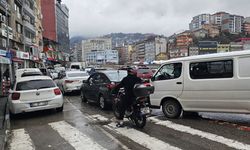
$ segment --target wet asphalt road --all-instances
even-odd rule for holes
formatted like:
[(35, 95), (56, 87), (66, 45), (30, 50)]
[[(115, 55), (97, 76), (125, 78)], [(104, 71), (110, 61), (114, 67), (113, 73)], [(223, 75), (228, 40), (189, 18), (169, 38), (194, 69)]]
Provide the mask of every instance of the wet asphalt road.
[(113, 118), (113, 114), (111, 110), (103, 111), (99, 109), (97, 105), (81, 102), (80, 97), (78, 93), (74, 93), (64, 97), (65, 104), (63, 112), (58, 113), (53, 110), (42, 111), (18, 115), (11, 119), (11, 124), (12, 134), (9, 141), (8, 149), (35, 149), (39, 150), (56, 149), (60, 150), (83, 149), (108, 149), (112, 150), (129, 149), (141, 150), (146, 149), (172, 149), (195, 150), (207, 150), (211, 149), (218, 150), (243, 149), (250, 149), (250, 131), (248, 127), (250, 127), (250, 115), (224, 114), (200, 113), (200, 116), (191, 116), (179, 119), (166, 119), (160, 110), (153, 110), (152, 116), (148, 118), (148, 122), (144, 129), (136, 129), (130, 121), (125, 122), (126, 127), (120, 128), (114, 127)]

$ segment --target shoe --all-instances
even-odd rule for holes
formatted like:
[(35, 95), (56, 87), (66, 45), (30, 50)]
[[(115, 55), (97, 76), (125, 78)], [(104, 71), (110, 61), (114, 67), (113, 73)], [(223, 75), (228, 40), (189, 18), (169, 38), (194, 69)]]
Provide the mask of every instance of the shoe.
[(132, 115), (133, 112), (131, 111), (126, 110), (125, 112), (125, 116), (127, 116), (127, 117), (131, 115)]
[(122, 120), (120, 123), (119, 121), (116, 125), (116, 127), (124, 127), (124, 124)]

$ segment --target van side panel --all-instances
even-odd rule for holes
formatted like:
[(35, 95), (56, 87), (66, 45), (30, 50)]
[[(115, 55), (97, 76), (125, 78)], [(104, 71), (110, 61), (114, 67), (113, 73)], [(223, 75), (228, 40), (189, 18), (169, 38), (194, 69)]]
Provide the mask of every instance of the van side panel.
[[(180, 98), (183, 109), (189, 111), (200, 111), (223, 112), (249, 113), (250, 113), (250, 72), (247, 72), (243, 69), (248, 69), (249, 71), (250, 65), (250, 56), (247, 56), (248, 59), (244, 59), (244, 63), (241, 62), (242, 61), (239, 57), (230, 57), (233, 61), (233, 78), (225, 78), (203, 79), (191, 79), (190, 74), (190, 64), (193, 61), (186, 61), (184, 65), (187, 70), (184, 75), (184, 90)], [(243, 72), (245, 75), (239, 75), (239, 68), (241, 73)], [(228, 58), (222, 58), (220, 59), (230, 59)], [(239, 65), (239, 59), (240, 59), (240, 66)], [(209, 59), (210, 62), (213, 59)], [(240, 76), (245, 76), (241, 78)]]

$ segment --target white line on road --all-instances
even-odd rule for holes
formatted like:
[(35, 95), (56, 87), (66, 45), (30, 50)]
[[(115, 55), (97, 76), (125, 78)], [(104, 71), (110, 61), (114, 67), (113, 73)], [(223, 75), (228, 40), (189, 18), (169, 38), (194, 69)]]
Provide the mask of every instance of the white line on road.
[(173, 129), (177, 131), (184, 132), (192, 135), (196, 135), (219, 143), (224, 144), (228, 146), (236, 149), (245, 150), (250, 150), (250, 145), (246, 144), (230, 139), (214, 134), (206, 132), (191, 128), (191, 127), (178, 124), (174, 123), (170, 121), (166, 120), (163, 121), (154, 117), (151, 117), (147, 119), (159, 125), (160, 125)]
[(134, 129), (130, 128), (125, 128), (127, 127), (121, 128), (117, 128), (115, 125), (115, 123), (111, 123), (107, 125), (104, 126), (107, 128), (115, 131), (119, 134), (126, 137), (143, 146), (146, 148), (153, 150), (182, 150), (177, 147), (172, 146), (167, 143), (150, 136), (149, 135)]
[(12, 130), (12, 138), (10, 144), (10, 150), (34, 150), (35, 148), (29, 135), (29, 134), (26, 133), (24, 129), (15, 129), (17, 130)]
[(59, 133), (61, 137), (62, 137), (77, 150), (89, 149), (94, 150), (105, 150), (105, 148), (104, 148), (100, 145), (91, 139), (86, 135), (81, 132), (77, 129), (66, 122), (65, 121), (61, 121), (59, 122), (49, 123), (50, 126)]

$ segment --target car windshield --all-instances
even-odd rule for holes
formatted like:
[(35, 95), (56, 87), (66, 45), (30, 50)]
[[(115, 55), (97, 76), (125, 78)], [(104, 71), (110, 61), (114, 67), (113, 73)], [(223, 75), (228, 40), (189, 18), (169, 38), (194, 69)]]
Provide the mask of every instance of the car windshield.
[(150, 70), (149, 68), (140, 68), (140, 70), (139, 68), (137, 72), (143, 74), (143, 73), (147, 73), (151, 71)]
[(26, 81), (17, 83), (16, 90), (16, 91), (20, 91), (31, 90), (38, 89), (51, 88), (56, 87), (56, 86), (52, 80), (29, 80), (31, 81)]
[(122, 71), (116, 71), (118, 72), (112, 72), (106, 73), (106, 74), (110, 80), (111, 81), (118, 82), (122, 80), (123, 78), (127, 76), (127, 72), (125, 71), (120, 72)]
[(68, 73), (67, 76), (70, 77), (81, 77), (88, 76), (88, 73), (83, 73), (85, 72), (81, 73)]

